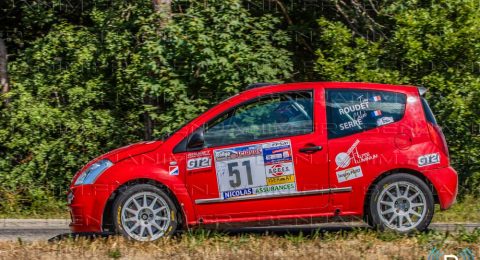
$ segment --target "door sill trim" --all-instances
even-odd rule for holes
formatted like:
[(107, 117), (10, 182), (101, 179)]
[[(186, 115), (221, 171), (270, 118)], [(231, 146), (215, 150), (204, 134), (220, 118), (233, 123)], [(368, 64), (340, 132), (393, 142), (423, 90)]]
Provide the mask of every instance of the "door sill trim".
[(254, 200), (284, 197), (303, 196), (314, 195), (329, 194), (334, 193), (351, 192), (352, 187), (342, 187), (340, 188), (321, 189), (317, 190), (301, 191), (291, 193), (279, 194), (264, 195), (254, 196), (246, 196), (229, 199), (226, 200), (221, 198), (199, 199), (195, 200), (195, 204), (205, 204), (218, 203), (233, 202), (249, 200)]

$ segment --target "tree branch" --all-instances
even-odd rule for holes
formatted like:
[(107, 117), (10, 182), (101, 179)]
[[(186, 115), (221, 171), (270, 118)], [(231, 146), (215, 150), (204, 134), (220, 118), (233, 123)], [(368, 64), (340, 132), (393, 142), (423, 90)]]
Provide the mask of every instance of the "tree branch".
[(165, 28), (165, 27), (170, 21), (172, 17), (172, 8), (171, 4), (172, 0), (152, 0), (153, 7), (155, 12), (161, 15), (161, 18), (159, 22), (159, 29)]
[[(158, 25), (156, 28), (156, 35), (161, 36), (163, 30), (170, 22), (172, 18), (172, 5), (171, 7), (172, 0), (152, 0), (153, 9), (155, 13), (159, 15), (158, 18)], [(158, 99), (153, 96), (147, 91), (143, 99), (143, 103), (147, 108), (144, 113), (144, 132), (145, 140), (152, 140), (155, 124), (155, 122), (152, 118), (149, 111), (152, 107), (156, 107), (159, 111), (161, 108)]]
[[(334, 1), (337, 12), (341, 14), (346, 21), (353, 32), (358, 35), (368, 40), (369, 40), (365, 35), (360, 33), (361, 29), (365, 28), (374, 34), (379, 33), (382, 37), (386, 38), (386, 36), (381, 29), (385, 27), (380, 24), (369, 14), (369, 10), (365, 5), (361, 3), (357, 0), (351, 0), (346, 2), (342, 0), (332, 0)], [(369, 0), (371, 10), (373, 10), (374, 14), (377, 15), (380, 13), (379, 11), (371, 0)], [(352, 17), (348, 15), (351, 13)]]
[[(272, 1), (276, 3), (276, 4), (280, 9), (287, 22), (290, 26), (294, 24), (289, 14), (287, 9), (281, 0), (270, 0)], [(305, 40), (301, 35), (299, 38), (298, 38), (300, 42), (310, 53), (314, 53), (313, 49), (312, 48)]]
[[(0, 79), (1, 91), (2, 95), (8, 93), (10, 90), (8, 75), (8, 66), (7, 68), (8, 59), (6, 45), (3, 39), (0, 38)], [(7, 97), (4, 101), (5, 105), (9, 103), (9, 99)]]
[(342, 1), (340, 0), (335, 2), (335, 6), (337, 10), (344, 18), (347, 22), (351, 30), (356, 34), (364, 38), (367, 38), (357, 30), (355, 25), (356, 21), (355, 20), (350, 18), (343, 8), (340, 6), (339, 2), (343, 5), (347, 5)]

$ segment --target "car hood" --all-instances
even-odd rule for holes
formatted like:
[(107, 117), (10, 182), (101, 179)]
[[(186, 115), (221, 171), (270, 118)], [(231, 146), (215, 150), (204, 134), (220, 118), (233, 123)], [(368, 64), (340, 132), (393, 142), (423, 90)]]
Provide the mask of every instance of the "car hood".
[(100, 157), (103, 159), (108, 159), (112, 162), (115, 163), (124, 159), (149, 152), (153, 151), (162, 145), (164, 143), (161, 141), (144, 141), (125, 146), (111, 151)]

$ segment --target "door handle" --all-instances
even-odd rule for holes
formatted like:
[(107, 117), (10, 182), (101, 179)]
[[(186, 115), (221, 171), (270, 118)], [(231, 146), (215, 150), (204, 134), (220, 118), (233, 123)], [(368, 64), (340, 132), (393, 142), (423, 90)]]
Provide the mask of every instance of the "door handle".
[(299, 149), (299, 152), (306, 153), (314, 153), (318, 151), (320, 151), (324, 148), (321, 146), (311, 146), (307, 147), (304, 147)]

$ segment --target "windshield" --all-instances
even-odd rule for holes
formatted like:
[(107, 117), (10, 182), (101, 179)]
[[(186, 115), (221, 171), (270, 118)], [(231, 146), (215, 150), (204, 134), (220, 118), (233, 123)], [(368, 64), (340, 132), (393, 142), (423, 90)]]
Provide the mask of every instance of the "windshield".
[(169, 133), (163, 134), (161, 136), (158, 140), (165, 141), (174, 134), (197, 118), (201, 115), (207, 112), (216, 106), (222, 104), (222, 103), (227, 101), (236, 96), (240, 94), (238, 93), (234, 95), (226, 98), (221, 101), (217, 104), (213, 106), (212, 106), (202, 113), (195, 117), (187, 121), (183, 124), (178, 127)]

